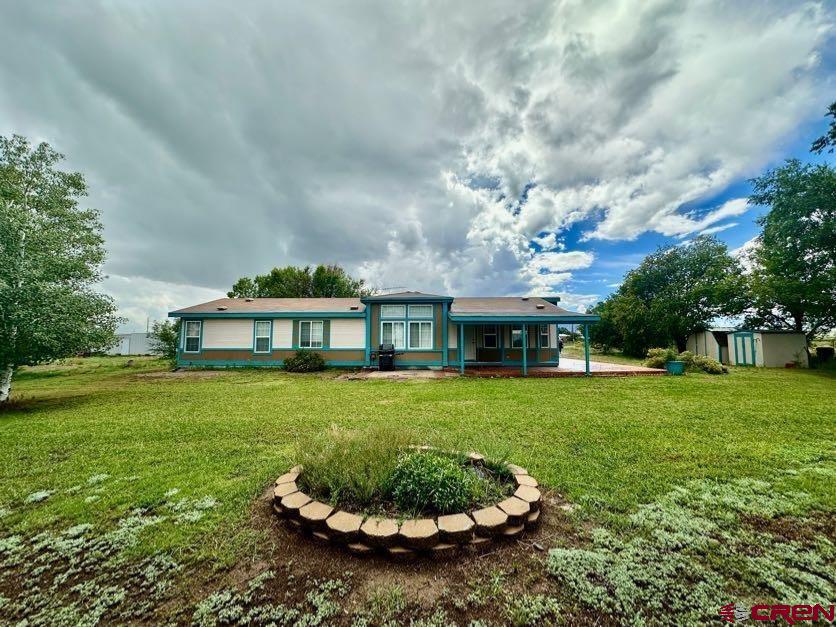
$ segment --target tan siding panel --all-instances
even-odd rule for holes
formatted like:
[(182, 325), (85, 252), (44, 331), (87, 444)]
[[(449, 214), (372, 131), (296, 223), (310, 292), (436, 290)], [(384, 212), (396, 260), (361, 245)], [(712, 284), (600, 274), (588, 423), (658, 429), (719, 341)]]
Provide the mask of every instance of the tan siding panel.
[(208, 319), (203, 322), (203, 348), (252, 348), (254, 319)]
[(343, 319), (337, 318), (330, 321), (330, 348), (362, 348), (365, 344), (365, 319)]

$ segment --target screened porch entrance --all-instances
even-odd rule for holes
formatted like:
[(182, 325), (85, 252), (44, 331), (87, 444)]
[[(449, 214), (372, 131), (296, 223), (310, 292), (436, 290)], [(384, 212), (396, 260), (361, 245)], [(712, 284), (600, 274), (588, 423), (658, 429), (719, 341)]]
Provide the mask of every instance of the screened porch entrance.
[(464, 364), (474, 366), (558, 366), (560, 361), (557, 326), (553, 324), (459, 324), (462, 340)]

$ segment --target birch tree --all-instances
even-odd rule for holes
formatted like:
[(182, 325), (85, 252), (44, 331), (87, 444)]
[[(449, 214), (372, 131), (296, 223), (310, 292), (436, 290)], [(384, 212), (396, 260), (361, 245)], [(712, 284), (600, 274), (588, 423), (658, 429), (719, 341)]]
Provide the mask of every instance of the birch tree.
[(86, 184), (81, 173), (62, 171), (56, 167), (64, 157), (44, 142), (33, 148), (23, 136), (0, 137), (0, 404), (8, 401), (15, 369), (23, 365), (33, 365), (84, 352), (104, 349), (112, 345), (118, 320), (112, 299), (94, 291), (94, 285), (102, 279), (101, 268), (105, 255), (100, 223), (97, 211), (79, 208), (79, 199), (86, 195)]

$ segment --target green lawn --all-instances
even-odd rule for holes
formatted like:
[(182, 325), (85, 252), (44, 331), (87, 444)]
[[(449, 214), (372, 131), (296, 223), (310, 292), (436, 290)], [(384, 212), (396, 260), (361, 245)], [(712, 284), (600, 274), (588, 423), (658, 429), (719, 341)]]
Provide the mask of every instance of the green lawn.
[[(243, 563), (257, 563), (271, 532), (250, 525), (253, 504), (271, 480), (291, 466), (293, 442), (334, 425), (357, 430), (380, 424), (410, 426), (422, 442), (473, 449), (494, 456), (506, 455), (578, 507), (569, 518), (579, 534), (596, 525), (618, 534), (635, 526), (632, 516), (645, 504), (663, 501), (676, 488), (694, 480), (717, 480), (722, 486), (739, 479), (760, 479), (782, 493), (805, 495), (774, 515), (793, 515), (799, 524), (824, 519), (831, 535), (836, 502), (834, 447), (836, 440), (836, 375), (814, 371), (735, 369), (727, 376), (644, 377), (573, 379), (453, 379), (407, 382), (334, 380), (335, 374), (297, 375), (255, 370), (166, 376), (164, 363), (149, 359), (99, 358), (25, 370), (15, 378), (12, 407), (0, 412), (0, 559), (5, 555), (6, 576), (0, 575), (0, 623), (5, 610), (20, 618), (20, 584), (10, 581), (31, 569), (36, 534), (44, 531), (56, 536), (74, 525), (91, 524), (77, 533), (102, 534), (137, 516), (137, 508), (164, 518), (147, 527), (140, 525), (129, 542), (112, 549), (121, 556), (119, 570), (168, 555), (177, 565), (174, 588), (200, 581), (207, 591), (232, 584), (223, 574)], [(552, 595), (573, 612), (588, 603), (566, 578), (545, 576), (543, 600)], [(184, 620), (192, 617), (194, 598), (148, 609)], [(114, 613), (124, 599), (74, 610), (120, 622)], [(555, 611), (546, 605), (510, 609), (507, 616)], [(454, 617), (456, 610), (442, 594), (438, 611)], [(69, 605), (76, 598), (58, 586), (58, 597)], [(323, 595), (343, 599), (338, 584)], [(173, 594), (159, 590), (160, 605)], [(9, 558), (21, 542), (28, 547)], [(34, 615), (47, 605), (27, 608)]]

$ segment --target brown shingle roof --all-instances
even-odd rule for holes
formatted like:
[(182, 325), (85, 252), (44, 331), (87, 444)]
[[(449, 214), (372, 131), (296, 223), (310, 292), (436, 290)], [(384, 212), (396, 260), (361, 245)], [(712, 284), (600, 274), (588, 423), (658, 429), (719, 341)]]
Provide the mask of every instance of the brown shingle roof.
[(451, 306), (451, 314), (470, 315), (476, 316), (483, 315), (509, 315), (522, 314), (529, 316), (584, 315), (564, 309), (541, 298), (537, 297), (456, 297)]
[(355, 313), (364, 311), (365, 307), (358, 298), (257, 298), (253, 299), (235, 298), (222, 298), (172, 312), (174, 314), (207, 313), (300, 313), (336, 312)]

